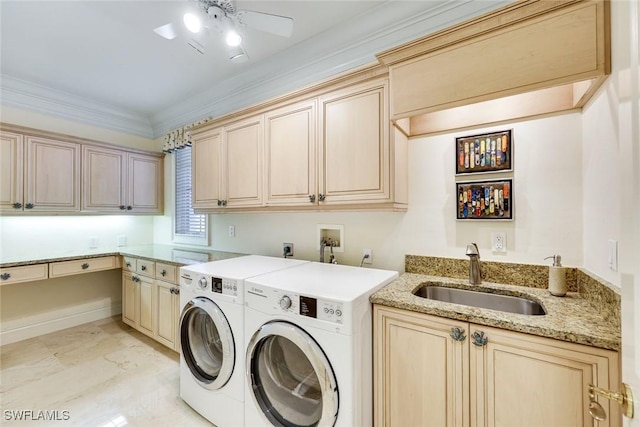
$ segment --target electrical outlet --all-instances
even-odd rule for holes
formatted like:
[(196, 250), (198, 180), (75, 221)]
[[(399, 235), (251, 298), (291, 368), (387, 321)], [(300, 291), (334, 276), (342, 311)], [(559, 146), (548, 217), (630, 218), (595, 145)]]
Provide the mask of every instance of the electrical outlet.
[(502, 232), (491, 232), (491, 247), (493, 252), (498, 252), (503, 253), (507, 251), (506, 238), (506, 233)]
[(235, 227), (234, 225), (230, 225), (228, 228), (228, 234), (230, 238), (234, 238), (235, 236)]
[(363, 264), (372, 264), (372, 250), (367, 248), (365, 249), (363, 249)]
[(94, 248), (98, 248), (99, 244), (99, 238), (96, 236), (91, 236), (89, 239), (89, 248), (94, 249)]
[(283, 243), (283, 253), (285, 256), (285, 257), (294, 255), (293, 248), (293, 243)]
[(609, 268), (613, 271), (618, 271), (618, 255), (617, 240), (609, 239), (608, 242), (608, 250), (609, 254), (608, 259), (608, 264)]
[(127, 236), (125, 235), (119, 235), (117, 238), (117, 245), (120, 246), (126, 246), (127, 244)]

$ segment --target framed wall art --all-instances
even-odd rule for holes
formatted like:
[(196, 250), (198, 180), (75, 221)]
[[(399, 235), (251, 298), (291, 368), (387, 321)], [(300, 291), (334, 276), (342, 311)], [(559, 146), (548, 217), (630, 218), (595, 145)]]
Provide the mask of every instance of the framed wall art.
[(505, 179), (501, 180), (458, 182), (456, 183), (457, 205), (457, 220), (513, 220), (514, 205), (513, 188), (513, 184), (512, 179)]
[(483, 134), (461, 137), (456, 138), (456, 175), (464, 174), (508, 171), (512, 170), (512, 130), (506, 130)]

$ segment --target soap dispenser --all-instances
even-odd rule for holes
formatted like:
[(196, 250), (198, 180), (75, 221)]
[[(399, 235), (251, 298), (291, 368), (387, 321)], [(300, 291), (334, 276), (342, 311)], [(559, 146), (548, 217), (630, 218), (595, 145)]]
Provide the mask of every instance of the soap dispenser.
[(553, 265), (549, 267), (549, 276), (548, 287), (549, 291), (552, 295), (561, 297), (566, 295), (567, 289), (566, 276), (566, 272), (565, 268), (561, 264), (561, 255), (554, 255), (544, 258), (546, 259), (553, 259)]

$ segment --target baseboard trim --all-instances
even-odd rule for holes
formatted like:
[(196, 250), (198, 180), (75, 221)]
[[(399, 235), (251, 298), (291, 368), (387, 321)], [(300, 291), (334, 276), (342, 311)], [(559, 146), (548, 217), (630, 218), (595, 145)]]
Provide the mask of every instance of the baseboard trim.
[(20, 319), (20, 322), (13, 325), (4, 324), (0, 336), (0, 345), (8, 344), (24, 340), (90, 322), (103, 319), (121, 314), (122, 310), (122, 302), (118, 301), (108, 306), (104, 306), (95, 308), (87, 308), (78, 310), (76, 306), (72, 313), (68, 310), (62, 310), (55, 312), (47, 313), (46, 318), (43, 316), (35, 316), (28, 318)]

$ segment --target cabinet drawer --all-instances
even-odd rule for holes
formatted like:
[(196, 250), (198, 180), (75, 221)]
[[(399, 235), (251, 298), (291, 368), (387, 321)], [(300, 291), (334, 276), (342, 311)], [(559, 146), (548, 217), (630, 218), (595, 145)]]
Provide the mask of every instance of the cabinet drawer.
[(50, 263), (49, 266), (49, 277), (52, 278), (104, 270), (117, 268), (116, 257), (114, 256), (109, 256), (103, 257), (85, 259), (70, 261)]
[(155, 276), (156, 278), (164, 281), (173, 283), (177, 283), (177, 278), (176, 274), (177, 272), (177, 268), (175, 265), (171, 265), (162, 263), (156, 263), (155, 268)]
[(122, 256), (123, 260), (122, 265), (123, 271), (125, 271), (136, 272), (137, 264), (137, 259), (132, 257)]
[(141, 275), (153, 278), (155, 273), (155, 262), (151, 261), (139, 259), (137, 261), (136, 272)]
[(47, 263), (43, 264), (39, 264), (26, 266), (12, 267), (0, 269), (0, 285), (3, 285), (30, 281), (46, 279), (48, 278), (48, 274)]

